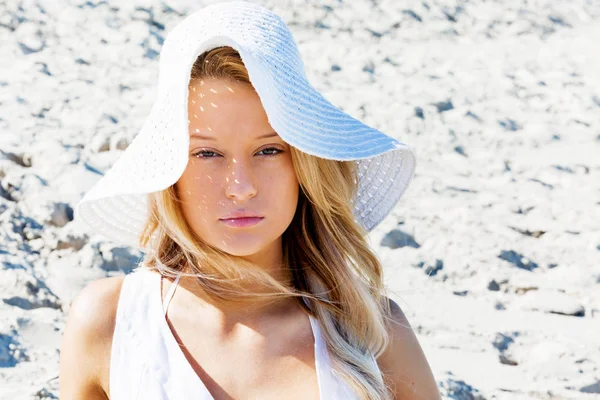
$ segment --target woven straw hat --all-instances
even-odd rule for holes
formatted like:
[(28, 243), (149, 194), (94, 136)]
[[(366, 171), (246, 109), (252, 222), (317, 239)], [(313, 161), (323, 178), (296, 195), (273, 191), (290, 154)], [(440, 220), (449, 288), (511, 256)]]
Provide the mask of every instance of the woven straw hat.
[(75, 219), (80, 218), (98, 233), (117, 243), (139, 248), (139, 237), (147, 219), (147, 194), (165, 189), (177, 182), (187, 166), (189, 139), (187, 107), (188, 99), (188, 86), (193, 63), (201, 53), (219, 46), (230, 46), (238, 51), (248, 71), (250, 79), (266, 112), (270, 124), (284, 141), (302, 151), (322, 158), (340, 160), (356, 160), (359, 175), (358, 194), (352, 203), (356, 221), (370, 232), (393, 208), (407, 188), (414, 174), (416, 163), (414, 151), (406, 145), (348, 115), (325, 99), (308, 81), (297, 45), (286, 23), (277, 15), (263, 6), (244, 1), (232, 1), (209, 5), (186, 17), (168, 33), (160, 52), (157, 97), (140, 131), (125, 151), (106, 173), (84, 196), (75, 206)]

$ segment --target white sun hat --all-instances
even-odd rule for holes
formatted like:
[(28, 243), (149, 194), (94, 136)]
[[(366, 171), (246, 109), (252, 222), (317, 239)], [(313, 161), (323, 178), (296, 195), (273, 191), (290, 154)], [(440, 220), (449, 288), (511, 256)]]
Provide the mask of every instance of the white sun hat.
[(75, 206), (75, 219), (80, 218), (96, 232), (115, 242), (141, 249), (139, 239), (148, 217), (147, 194), (165, 189), (177, 182), (187, 166), (189, 141), (188, 120), (188, 87), (192, 65), (200, 54), (215, 47), (230, 46), (238, 51), (248, 71), (250, 80), (262, 103), (270, 124), (284, 141), (306, 153), (326, 159), (353, 160), (357, 163), (359, 179), (357, 196), (352, 202), (355, 220), (369, 232), (389, 214), (406, 190), (415, 172), (416, 160), (414, 151), (405, 144), (367, 125), (345, 113), (327, 100), (308, 82), (299, 50), (290, 30), (282, 18), (263, 6), (244, 1), (229, 1), (209, 5), (187, 16), (167, 34), (160, 53), (157, 97), (141, 129), (121, 156)]

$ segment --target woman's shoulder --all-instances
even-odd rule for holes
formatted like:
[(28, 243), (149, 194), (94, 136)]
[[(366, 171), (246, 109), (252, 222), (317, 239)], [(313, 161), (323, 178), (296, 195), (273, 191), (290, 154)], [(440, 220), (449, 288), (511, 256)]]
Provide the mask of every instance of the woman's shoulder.
[[(118, 314), (120, 299), (133, 296), (145, 284), (137, 279), (144, 279), (145, 274), (152, 273), (148, 270), (143, 270), (139, 268), (125, 275), (96, 279), (85, 285), (74, 298), (68, 310), (68, 322), (73, 329), (78, 329), (83, 336), (90, 336), (94, 345), (108, 347), (100, 349), (109, 352), (118, 319)], [(128, 279), (130, 283), (129, 289), (125, 290), (125, 283)]]
[[(70, 328), (79, 332), (82, 338), (90, 338), (90, 346), (95, 346), (109, 357), (116, 325), (118, 321), (118, 314), (120, 299), (126, 296), (125, 300), (131, 300), (127, 297), (136, 296), (139, 290), (143, 289), (145, 285), (145, 277), (153, 273), (150, 269), (139, 268), (125, 275), (96, 279), (84, 286), (72, 301), (68, 311), (67, 323)], [(126, 279), (130, 284), (125, 294), (124, 292)], [(125, 319), (129, 316), (124, 314)]]
[(85, 329), (91, 329), (98, 334), (104, 331), (109, 331), (113, 329), (106, 329), (107, 326), (113, 325), (122, 286), (126, 276), (116, 276), (114, 277), (101, 278), (90, 282), (80, 290), (71, 303), (68, 313), (70, 320)]
[[(98, 279), (90, 282), (75, 296), (68, 310), (68, 315), (61, 347), (61, 384), (73, 389), (66, 389), (64, 394), (68, 397), (68, 393), (89, 393), (103, 391), (108, 393), (108, 384), (111, 348), (115, 327), (117, 308), (125, 276), (117, 276)], [(73, 376), (77, 376), (78, 383), (72, 382)]]
[(401, 398), (413, 398), (415, 393), (421, 393), (421, 398), (434, 399), (439, 399), (440, 395), (437, 388), (437, 384), (423, 350), (413, 329), (401, 307), (391, 298), (387, 298), (390, 306), (389, 327), (390, 342), (387, 348), (377, 361), (396, 397)]

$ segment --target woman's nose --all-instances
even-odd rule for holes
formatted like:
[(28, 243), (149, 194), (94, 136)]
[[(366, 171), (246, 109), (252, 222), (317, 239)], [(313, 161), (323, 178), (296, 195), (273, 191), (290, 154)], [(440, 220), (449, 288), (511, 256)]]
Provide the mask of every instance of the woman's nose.
[(226, 177), (226, 193), (227, 197), (241, 201), (255, 196), (257, 191), (252, 172), (248, 166), (234, 158), (228, 167), (228, 173)]

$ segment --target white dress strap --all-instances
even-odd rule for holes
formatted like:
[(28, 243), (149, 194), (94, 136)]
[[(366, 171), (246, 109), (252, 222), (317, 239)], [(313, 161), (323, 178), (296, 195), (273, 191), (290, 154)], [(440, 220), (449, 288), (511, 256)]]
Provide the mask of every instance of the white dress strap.
[[(165, 316), (166, 316), (168, 307), (171, 300), (175, 292), (177, 286), (179, 282), (181, 275), (178, 275), (175, 280), (174, 282), (169, 289), (169, 290), (164, 300), (163, 305), (163, 311)], [(160, 278), (163, 279), (163, 277)]]

